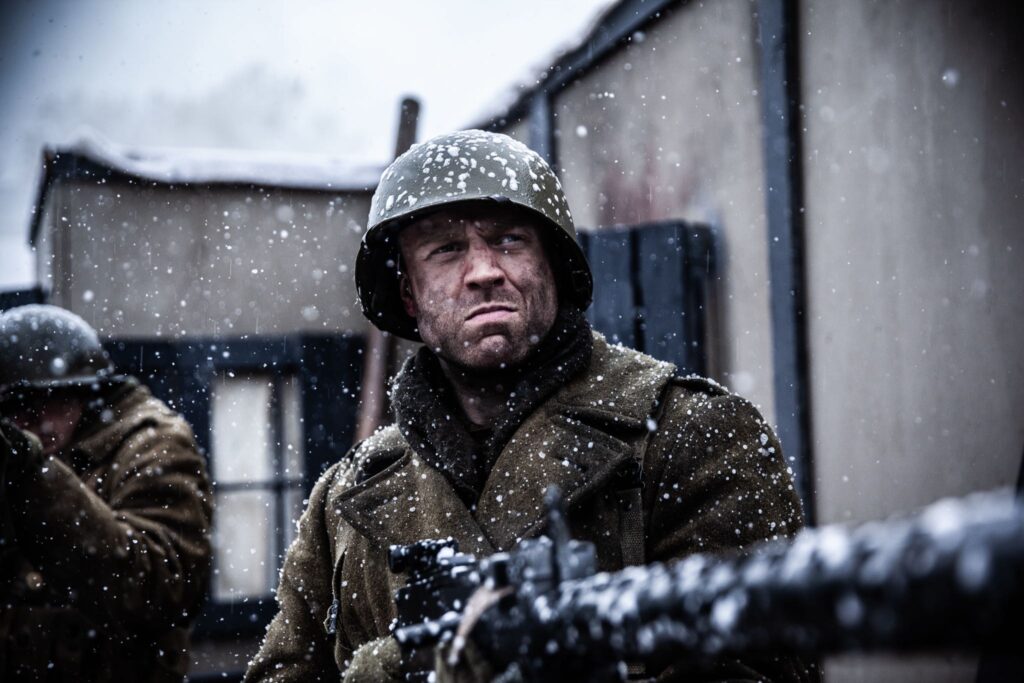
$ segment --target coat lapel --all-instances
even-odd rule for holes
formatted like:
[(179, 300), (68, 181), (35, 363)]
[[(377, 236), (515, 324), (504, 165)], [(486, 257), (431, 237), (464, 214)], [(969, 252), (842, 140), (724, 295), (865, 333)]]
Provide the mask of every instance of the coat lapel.
[(507, 551), (521, 539), (534, 535), (545, 519), (544, 495), (549, 486), (557, 486), (562, 493), (567, 509), (571, 509), (603, 487), (621, 464), (632, 456), (633, 449), (630, 444), (610, 435), (606, 432), (573, 416), (567, 407), (559, 405), (535, 414), (525, 422), (498, 458), (486, 483), (479, 502), (477, 520), (496, 548)]
[(610, 347), (601, 335), (595, 335), (591, 364), (588, 369), (527, 418), (497, 459), (481, 494), (476, 518), (497, 549), (508, 549), (521, 539), (534, 535), (545, 520), (544, 493), (550, 485), (558, 486), (570, 511), (604, 488), (623, 463), (637, 456), (637, 447), (648, 433), (648, 422), (667, 383), (674, 373), (675, 367), (622, 347)]
[(482, 556), (513, 547), (518, 540), (534, 535), (545, 519), (544, 493), (551, 484), (560, 487), (569, 511), (605, 487), (620, 465), (637, 455), (637, 446), (647, 434), (648, 422), (675, 367), (622, 347), (611, 347), (597, 334), (589, 368), (542, 405), (525, 420), (498, 457), (483, 488), (475, 515), (467, 508), (445, 476), (415, 455), (393, 425), (380, 433), (379, 442), (367, 450), (398, 448), (402, 455), (387, 468), (363, 482), (339, 492), (331, 502), (341, 517), (372, 543), (384, 549), (393, 544), (406, 544), (429, 538), (454, 537), (462, 551)]
[(347, 522), (372, 543), (385, 550), (391, 545), (407, 544), (424, 539), (453, 537), (458, 543), (460, 551), (475, 554), (480, 557), (494, 553), (494, 548), (455, 491), (442, 474), (419, 459), (409, 448), (394, 464), (367, 480), (343, 491), (333, 499), (333, 507)]

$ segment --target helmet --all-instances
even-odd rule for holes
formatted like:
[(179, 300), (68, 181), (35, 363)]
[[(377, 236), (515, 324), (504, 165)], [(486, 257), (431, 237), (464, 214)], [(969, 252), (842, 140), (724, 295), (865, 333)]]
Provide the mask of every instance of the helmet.
[(4, 400), (19, 390), (43, 390), (91, 386), (99, 380), (111, 379), (113, 366), (94, 329), (76, 314), (55, 306), (34, 304), (13, 308), (0, 314), (0, 400)]
[(399, 295), (397, 234), (400, 228), (432, 212), (458, 204), (489, 202), (526, 210), (548, 227), (549, 244), (560, 257), (553, 265), (562, 296), (583, 309), (590, 305), (592, 294), (592, 273), (577, 240), (572, 217), (558, 178), (539, 154), (506, 135), (478, 130), (468, 130), (438, 136), (410, 148), (386, 169), (372, 198), (367, 230), (362, 240), (356, 263), (356, 285), (363, 314), (378, 328), (415, 341), (420, 341), (415, 322), (405, 312)]

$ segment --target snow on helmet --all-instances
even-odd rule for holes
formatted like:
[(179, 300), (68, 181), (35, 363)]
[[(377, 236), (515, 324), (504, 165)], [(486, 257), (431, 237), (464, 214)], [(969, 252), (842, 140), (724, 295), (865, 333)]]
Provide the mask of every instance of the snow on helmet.
[(363, 313), (376, 327), (407, 339), (420, 341), (415, 321), (406, 314), (399, 294), (397, 234), (402, 227), (437, 210), (474, 202), (488, 202), (525, 209), (548, 228), (549, 244), (560, 258), (552, 264), (562, 296), (583, 309), (590, 305), (592, 294), (592, 273), (577, 240), (572, 217), (558, 178), (541, 156), (520, 142), (502, 134), (476, 130), (467, 130), (438, 136), (413, 146), (386, 169), (372, 198), (368, 223), (356, 261), (356, 285)]
[(88, 386), (113, 377), (113, 366), (94, 329), (79, 316), (57, 306), (32, 304), (13, 308), (0, 313), (0, 402), (23, 390), (38, 390)]

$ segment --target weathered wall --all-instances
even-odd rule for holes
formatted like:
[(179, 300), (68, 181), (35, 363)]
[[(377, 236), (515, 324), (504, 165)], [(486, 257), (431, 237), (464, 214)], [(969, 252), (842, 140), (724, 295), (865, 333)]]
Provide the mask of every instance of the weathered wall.
[(760, 108), (758, 89), (756, 30), (752, 4), (741, 0), (684, 4), (645, 32), (634, 35), (629, 45), (555, 98), (559, 171), (577, 224), (586, 228), (664, 219), (682, 219), (707, 223), (717, 228), (724, 258), (720, 276), (720, 336), (715, 351), (722, 380), (760, 405), (770, 419), (774, 419)]
[(813, 386), (819, 502), (822, 521), (874, 518), (892, 511), (914, 508), (939, 497), (1013, 482), (1024, 445), (1024, 238), (1020, 220), (1024, 204), (1024, 57), (1008, 17), (970, 3), (942, 2), (837, 3), (813, 2), (803, 6), (803, 95), (806, 108), (806, 205)]
[[(1024, 270), (1024, 232), (1019, 228), (1024, 199), (1024, 89), (1020, 10), (1001, 10), (995, 3), (831, 2), (798, 2), (803, 147), (810, 372), (818, 515), (821, 522), (874, 519), (918, 507), (937, 498), (1014, 482), (1024, 439)], [(755, 5), (745, 2), (683, 3), (554, 100), (559, 170), (578, 224), (586, 228), (671, 218), (708, 222), (718, 228), (725, 254), (722, 289), (724, 379), (773, 413), (764, 192)], [(829, 680), (973, 680), (975, 661), (961, 658), (846, 658), (828, 661)]]
[(175, 188), (75, 183), (57, 186), (45, 230), (53, 231), (54, 302), (77, 312), (107, 337), (146, 337), (274, 335), (301, 331), (362, 332), (366, 324), (357, 306), (353, 275), (355, 256), (368, 212), (369, 195), (239, 188)]
[[(1024, 204), (1024, 65), (1019, 38), (1020, 18), (996, 10), (995, 3), (843, 2), (801, 2), (802, 97), (805, 108), (805, 174), (808, 287), (817, 507), (820, 521), (865, 520), (920, 506), (939, 497), (1013, 483), (1024, 446), (1024, 235), (1020, 220)], [(845, 659), (830, 664), (830, 680), (974, 680), (974, 661), (959, 659)]]

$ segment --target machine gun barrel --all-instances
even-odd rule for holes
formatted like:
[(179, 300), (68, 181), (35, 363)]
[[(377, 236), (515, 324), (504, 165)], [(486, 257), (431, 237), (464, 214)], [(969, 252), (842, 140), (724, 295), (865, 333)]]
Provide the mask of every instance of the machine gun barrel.
[(666, 663), (682, 658), (792, 654), (816, 656), (842, 652), (977, 652), (982, 650), (1012, 652), (1019, 647), (1024, 599), (1024, 506), (1009, 492), (942, 501), (909, 519), (870, 523), (857, 527), (830, 526), (803, 530), (795, 537), (765, 544), (739, 556), (694, 555), (673, 563), (632, 567), (613, 573), (593, 574), (589, 545), (567, 540), (559, 513), (554, 514), (556, 532), (482, 561), (463, 559), (455, 563), (464, 577), (455, 608), (432, 606), (432, 620), (405, 619), (395, 633), (403, 647), (428, 648), (450, 637), (458, 622), (464, 597), (480, 586), (505, 588), (508, 595), (484, 613), (471, 635), (497, 669), (514, 663), (525, 680), (553, 680), (589, 671), (594, 679), (610, 677), (620, 662)]
[[(749, 555), (726, 558), (697, 554), (669, 566), (654, 564), (562, 583), (556, 591), (535, 597), (531, 611), (543, 656), (563, 662), (593, 661), (595, 654), (620, 661), (661, 661), (685, 654), (691, 657), (788, 653), (814, 655), (853, 651), (897, 652), (1011, 650), (1020, 646), (1024, 584), (1024, 514), (1018, 500), (1007, 494), (940, 502), (912, 519), (873, 523), (851, 529), (835, 526), (804, 530), (791, 541), (767, 544)], [(525, 653), (504, 652), (511, 662)]]

